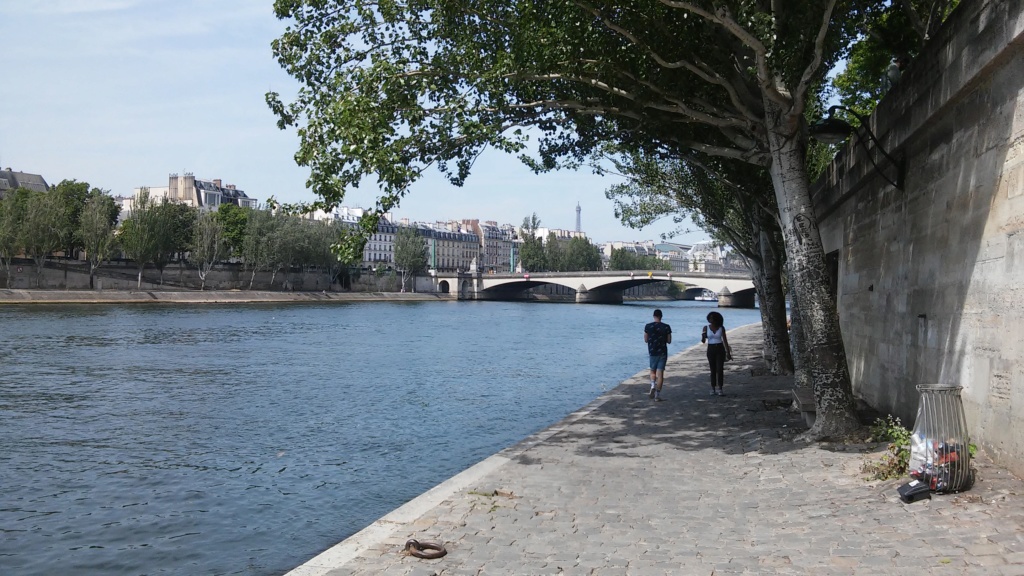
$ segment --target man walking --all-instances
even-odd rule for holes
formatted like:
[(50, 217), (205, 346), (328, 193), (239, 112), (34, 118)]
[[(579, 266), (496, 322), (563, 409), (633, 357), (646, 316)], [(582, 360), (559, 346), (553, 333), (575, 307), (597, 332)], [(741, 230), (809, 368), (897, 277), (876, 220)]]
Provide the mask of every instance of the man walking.
[(650, 366), (651, 386), (649, 394), (650, 398), (660, 401), (664, 378), (664, 372), (668, 354), (667, 345), (672, 342), (671, 330), (670, 326), (662, 322), (662, 312), (659, 308), (653, 312), (653, 322), (646, 324), (644, 331), (644, 340), (647, 344), (650, 357)]

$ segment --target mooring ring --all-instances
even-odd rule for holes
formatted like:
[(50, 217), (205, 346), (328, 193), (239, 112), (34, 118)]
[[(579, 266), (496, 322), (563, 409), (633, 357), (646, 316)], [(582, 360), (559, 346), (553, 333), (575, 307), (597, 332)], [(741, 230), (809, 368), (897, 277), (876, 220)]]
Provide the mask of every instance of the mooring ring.
[(411, 555), (423, 559), (435, 559), (440, 558), (446, 555), (447, 551), (443, 544), (431, 542), (421, 542), (414, 539), (409, 539), (405, 545), (405, 551)]

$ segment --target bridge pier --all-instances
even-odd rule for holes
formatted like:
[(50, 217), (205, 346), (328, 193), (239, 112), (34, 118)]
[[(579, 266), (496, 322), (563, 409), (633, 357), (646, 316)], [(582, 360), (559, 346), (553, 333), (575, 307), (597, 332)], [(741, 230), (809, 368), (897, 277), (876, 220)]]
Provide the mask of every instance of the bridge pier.
[(732, 308), (755, 308), (756, 298), (756, 291), (753, 289), (745, 290), (734, 293), (729, 292), (726, 288), (718, 294), (718, 306)]
[(619, 304), (623, 303), (623, 294), (621, 290), (592, 290), (582, 289), (577, 291), (576, 296), (576, 303), (590, 303), (613, 304)]

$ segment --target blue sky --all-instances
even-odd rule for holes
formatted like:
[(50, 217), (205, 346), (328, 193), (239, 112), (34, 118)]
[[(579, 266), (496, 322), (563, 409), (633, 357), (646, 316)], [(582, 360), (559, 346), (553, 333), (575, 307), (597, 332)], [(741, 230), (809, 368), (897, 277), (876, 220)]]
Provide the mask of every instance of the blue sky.
[[(41, 174), (52, 184), (71, 177), (122, 195), (139, 186), (165, 186), (169, 172), (191, 172), (203, 179), (221, 178), (262, 201), (271, 196), (286, 202), (312, 201), (315, 197), (304, 187), (308, 172), (292, 160), (298, 141), (293, 131), (279, 131), (263, 97), (268, 90), (280, 92), (286, 99), (298, 86), (274, 61), (269, 44), (287, 25), (273, 16), (271, 0), (0, 0), (0, 20), (5, 28), (0, 60), (0, 167)], [(394, 215), (415, 220), (482, 219), (517, 224), (534, 211), (546, 227), (573, 229), (575, 225), (575, 206), (581, 204), (583, 229), (593, 241), (654, 239), (677, 228), (668, 218), (640, 231), (620, 225), (603, 190), (615, 181), (582, 171), (535, 175), (511, 157), (492, 150), (482, 156), (465, 186), (457, 189), (435, 173), (416, 185)], [(351, 206), (372, 206), (375, 189), (351, 191), (344, 204)], [(691, 243), (708, 237), (700, 230), (676, 238)]]

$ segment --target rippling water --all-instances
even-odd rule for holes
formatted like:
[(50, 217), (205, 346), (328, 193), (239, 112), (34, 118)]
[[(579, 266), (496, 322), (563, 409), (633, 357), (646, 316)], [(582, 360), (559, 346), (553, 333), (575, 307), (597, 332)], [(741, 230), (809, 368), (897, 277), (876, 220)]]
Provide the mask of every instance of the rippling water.
[[(641, 330), (655, 304), (613, 306), (523, 303), (429, 303), (304, 305), (0, 307), (0, 564), (5, 574), (275, 574), (287, 571), (457, 472), (551, 424), (647, 366)], [(670, 353), (696, 342), (708, 307), (706, 303), (659, 303), (676, 335)], [(759, 321), (757, 310), (727, 310), (727, 327)]]

